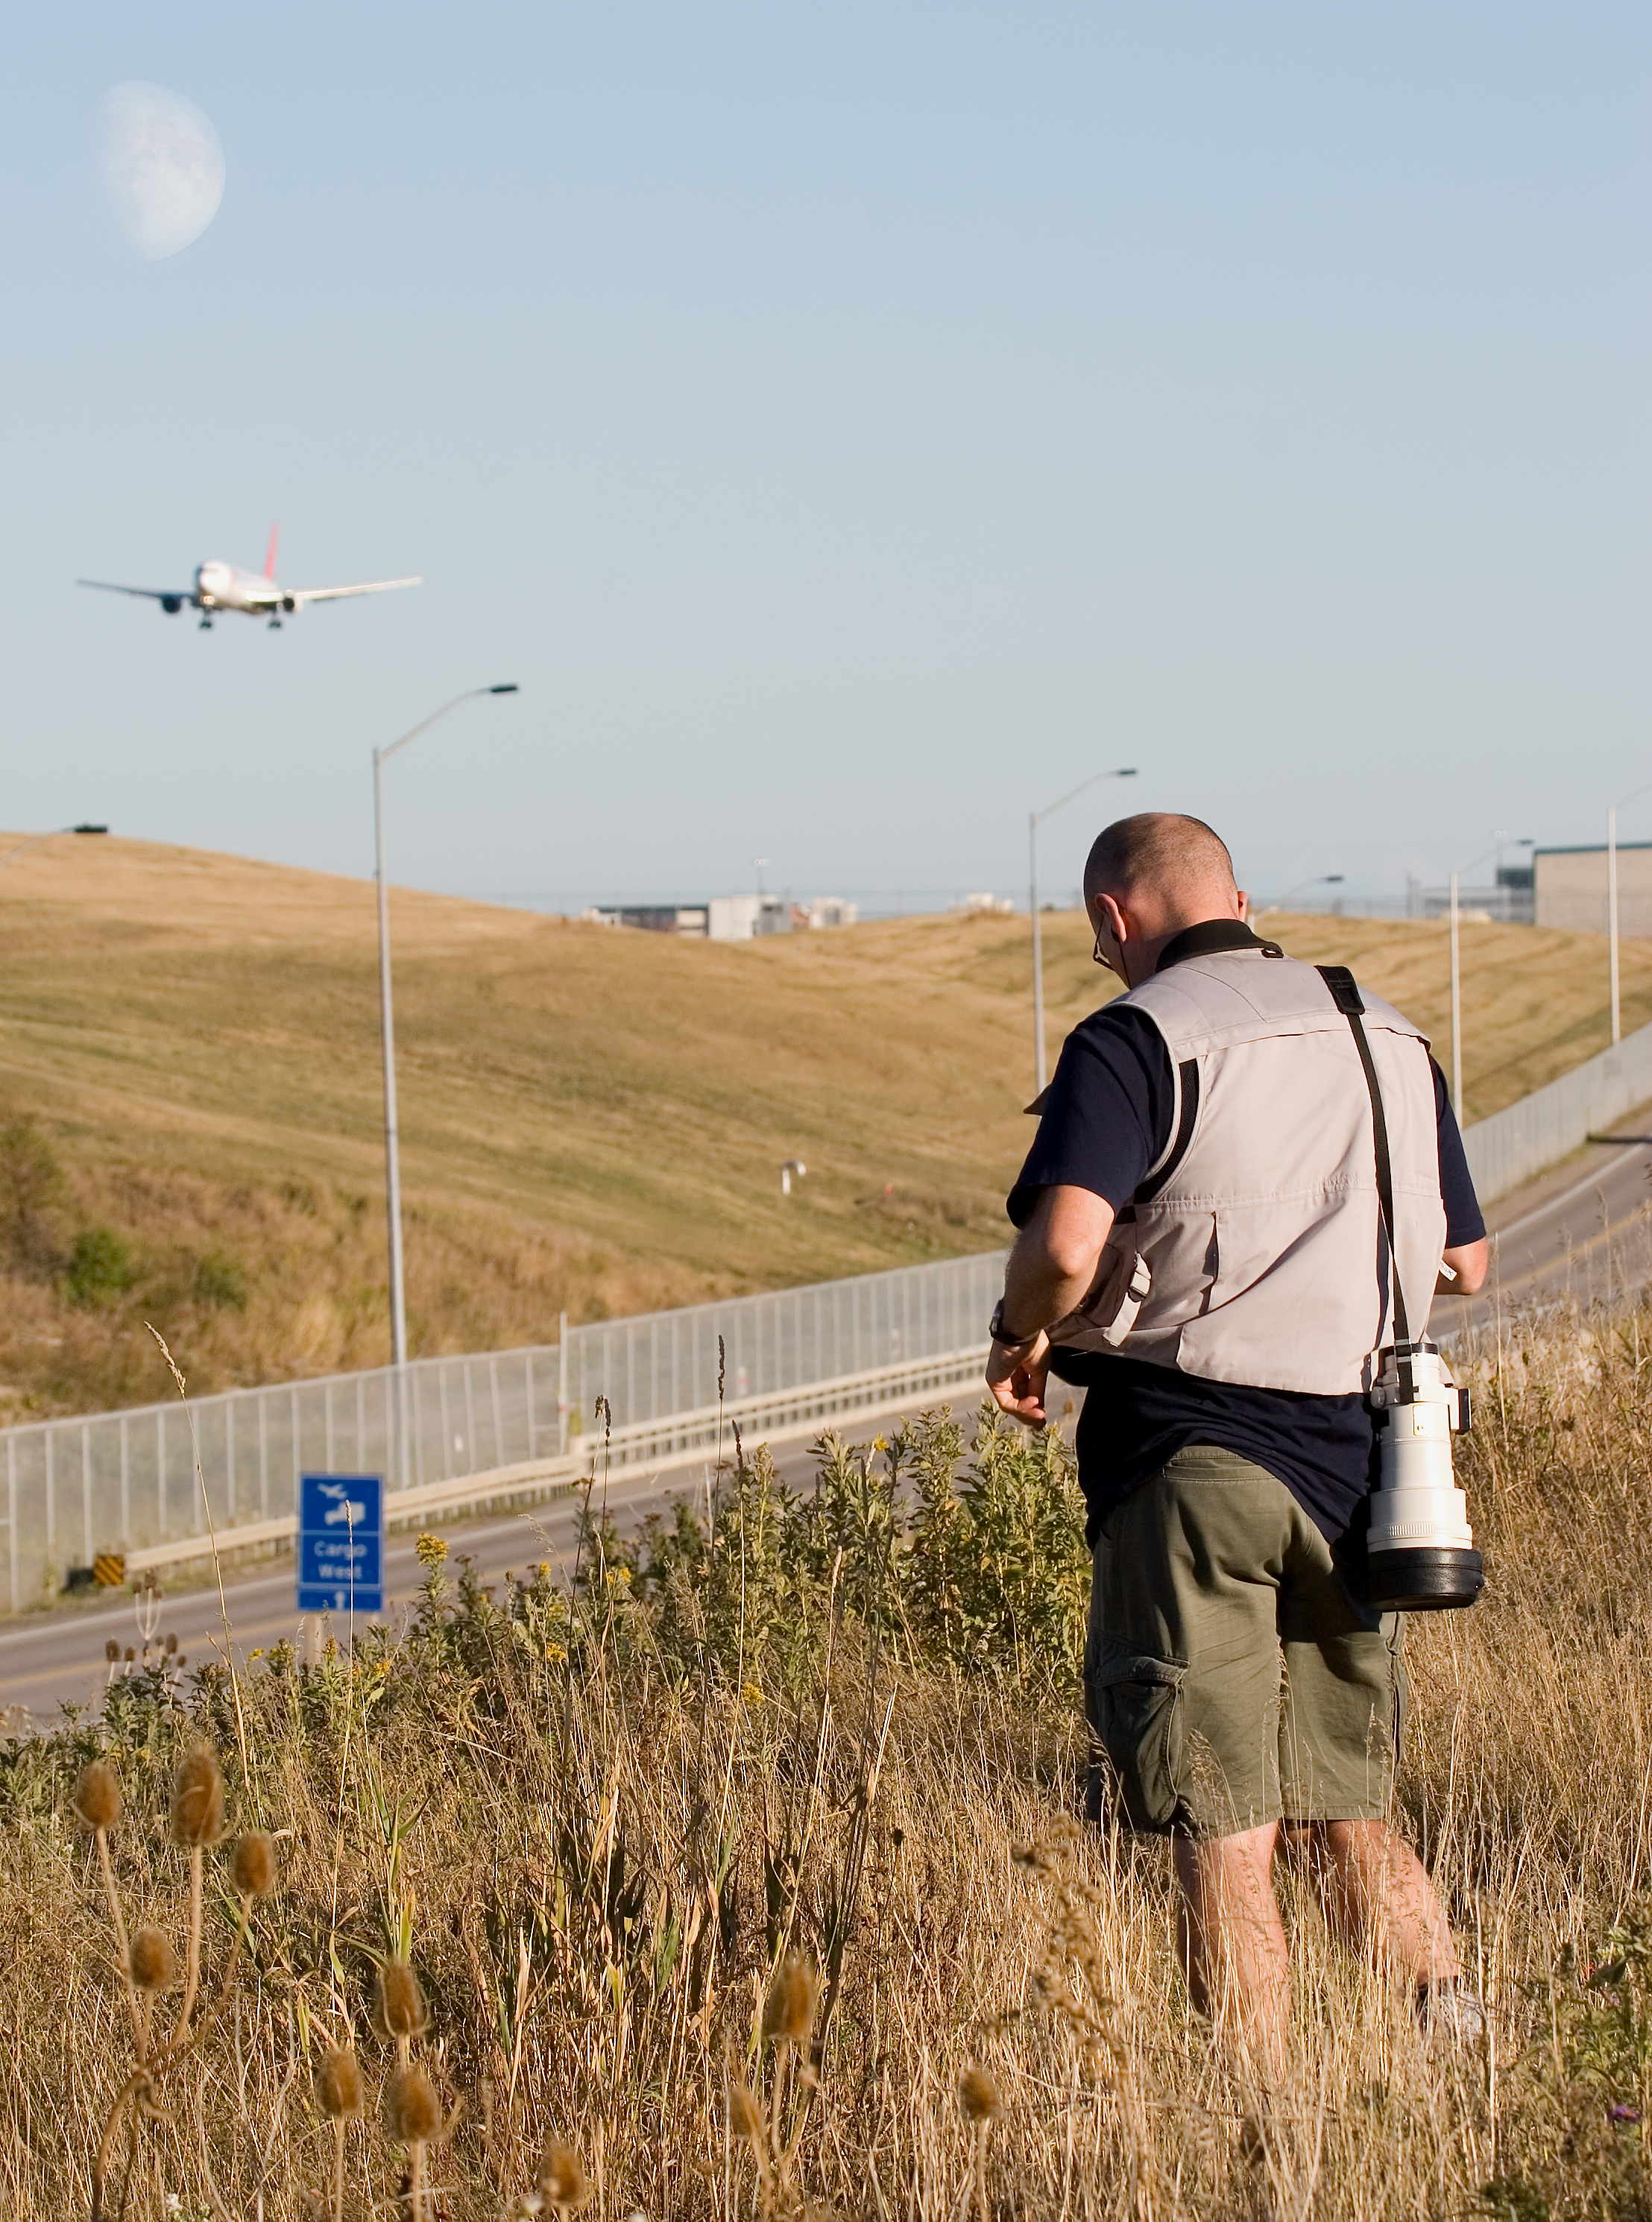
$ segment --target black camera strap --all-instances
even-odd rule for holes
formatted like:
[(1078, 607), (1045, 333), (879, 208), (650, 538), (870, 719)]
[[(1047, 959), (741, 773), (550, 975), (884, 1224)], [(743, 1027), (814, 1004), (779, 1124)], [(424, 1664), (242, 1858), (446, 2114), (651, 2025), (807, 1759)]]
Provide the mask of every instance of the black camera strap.
[(1396, 1350), (1402, 1388), (1411, 1390), (1411, 1339), (1398, 1260), (1391, 1158), (1386, 1115), (1379, 1079), (1362, 1019), (1365, 1007), (1352, 972), (1347, 967), (1322, 965), (1316, 968), (1330, 989), (1336, 1006), (1348, 1020), (1359, 1054), (1370, 1096), (1373, 1116), (1377, 1190), (1383, 1231), (1386, 1236), (1392, 1276)]

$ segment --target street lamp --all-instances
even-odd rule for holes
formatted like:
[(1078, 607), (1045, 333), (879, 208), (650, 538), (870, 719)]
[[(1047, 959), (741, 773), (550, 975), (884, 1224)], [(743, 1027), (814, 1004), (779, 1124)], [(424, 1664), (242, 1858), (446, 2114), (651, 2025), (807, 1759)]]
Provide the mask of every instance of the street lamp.
[(1042, 1095), (1046, 1084), (1045, 1039), (1042, 960), (1042, 932), (1038, 886), (1037, 830), (1041, 823), (1103, 779), (1136, 776), (1135, 767), (1098, 772), (1042, 811), (1029, 813), (1030, 904), (1032, 916), (1036, 1095)]
[(1285, 894), (1269, 903), (1262, 915), (1268, 915), (1280, 911), (1297, 896), (1313, 888), (1323, 885), (1336, 885), (1343, 883), (1344, 876), (1340, 873), (1317, 876), (1297, 884)]
[(1475, 868), (1496, 853), (1495, 846), (1453, 869), (1450, 875), (1450, 938), (1452, 1058), (1453, 1073), (1451, 1095), (1454, 1112), (1461, 1121), (1462, 1108), (1459, 925), (1459, 883), (1461, 874)]
[[(72, 833), (81, 829), (65, 827), (28, 836), (3, 852), (0, 852), (0, 867), (9, 863), (14, 857), (30, 847), (59, 834)], [(103, 831), (102, 827), (90, 830)]]
[(404, 1394), (399, 1459), (402, 1485), (407, 1484), (407, 1449), (404, 1370), (406, 1361), (406, 1322), (388, 913), (383, 832), (382, 767), (385, 762), (463, 702), (480, 695), (516, 694), (518, 686), (514, 682), (466, 690), (387, 747), (373, 750), (375, 843), (389, 1244), (391, 1309), (392, 1359)]
[(1609, 806), (1607, 853), (1608, 877), (1608, 923), (1611, 1043), (1615, 1045), (1620, 1041), (1620, 1016), (1618, 887), (1617, 882), (1617, 812), (1652, 788), (1650, 781)]

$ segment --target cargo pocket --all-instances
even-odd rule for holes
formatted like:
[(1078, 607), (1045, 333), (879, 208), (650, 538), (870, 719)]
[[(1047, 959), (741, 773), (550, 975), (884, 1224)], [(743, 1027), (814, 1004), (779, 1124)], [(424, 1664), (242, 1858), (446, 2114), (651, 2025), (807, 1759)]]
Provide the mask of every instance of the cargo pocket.
[(1186, 1666), (1116, 1644), (1104, 1644), (1086, 1660), (1085, 1676), (1086, 1711), (1092, 1735), (1116, 1777), (1129, 1826), (1144, 1833), (1166, 1833), (1175, 1824), (1182, 1808), (1183, 1728), (1181, 1695)]

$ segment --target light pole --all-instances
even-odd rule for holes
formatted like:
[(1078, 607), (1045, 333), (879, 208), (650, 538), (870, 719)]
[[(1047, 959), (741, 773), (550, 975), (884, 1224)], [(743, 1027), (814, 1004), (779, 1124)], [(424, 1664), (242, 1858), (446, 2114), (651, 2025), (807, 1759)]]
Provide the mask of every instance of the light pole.
[(1029, 897), (1032, 919), (1036, 1095), (1042, 1095), (1046, 1084), (1045, 1039), (1042, 960), (1042, 933), (1038, 882), (1037, 831), (1040, 824), (1100, 781), (1111, 778), (1136, 776), (1136, 768), (1125, 768), (1097, 773), (1044, 810), (1029, 813)]
[(1450, 945), (1452, 1054), (1452, 1107), (1460, 1121), (1462, 1109), (1460, 948), (1459, 944), (1459, 883), (1461, 874), (1476, 867), (1495, 853), (1494, 849), (1491, 849), (1453, 869), (1450, 875)]
[(1618, 888), (1617, 881), (1617, 812), (1652, 788), (1650, 781), (1609, 806), (1607, 818), (1608, 926), (1611, 1044), (1615, 1045), (1620, 1041), (1620, 1014)]
[(1342, 884), (1345, 876), (1340, 873), (1317, 876), (1297, 884), (1284, 894), (1270, 902), (1262, 914), (1268, 915), (1280, 911), (1297, 896), (1317, 886)]
[(405, 1409), (406, 1316), (400, 1197), (398, 1143), (389, 929), (383, 831), (382, 764), (462, 702), (481, 695), (514, 694), (519, 687), (513, 682), (466, 690), (386, 748), (373, 750), (375, 859), (379, 953), (379, 973), (393, 1364), (397, 1372), (402, 1406), (398, 1463), (402, 1486), (407, 1486), (407, 1434)]
[(0, 866), (6, 864), (25, 850), (48, 838), (55, 838), (59, 834), (72, 833), (77, 830), (72, 826), (59, 829), (51, 829), (45, 832), (30, 835), (17, 842), (9, 849), (0, 854)]

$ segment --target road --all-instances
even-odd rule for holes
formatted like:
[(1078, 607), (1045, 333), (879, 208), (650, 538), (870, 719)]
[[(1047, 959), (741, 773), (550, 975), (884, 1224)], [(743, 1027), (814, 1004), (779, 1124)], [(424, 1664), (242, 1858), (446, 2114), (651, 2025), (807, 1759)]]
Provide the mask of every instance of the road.
[[(1462, 1324), (1482, 1325), (1512, 1309), (1574, 1294), (1581, 1303), (1608, 1299), (1652, 1281), (1652, 1118), (1643, 1112), (1624, 1121), (1614, 1134), (1486, 1212), (1494, 1245), (1493, 1276), (1483, 1296), (1441, 1301), (1434, 1315), (1435, 1332), (1444, 1338)], [(49, 1721), (61, 1703), (96, 1704), (108, 1679), (105, 1646), (141, 1644), (134, 1603), (128, 1596), (117, 1604), (72, 1606), (0, 1628), (0, 1717)], [(547, 1559), (568, 1566), (573, 1554), (579, 1502), (565, 1497), (502, 1517), (435, 1523), (454, 1549), (468, 1554), (488, 1580)], [(225, 1586), (235, 1651), (240, 1656), (306, 1634), (295, 1609), (291, 1560), (284, 1560), (271, 1572), (236, 1577)], [(629, 1528), (675, 1496), (704, 1491), (709, 1461), (701, 1454), (669, 1466), (621, 1471), (608, 1483), (607, 1508), (623, 1528)], [(216, 1589), (191, 1589), (165, 1598), (153, 1634), (158, 1642), (172, 1635), (186, 1660), (223, 1647), (222, 1616)], [(386, 1554), (386, 1598), (390, 1616), (404, 1608), (423, 1578), (410, 1535), (393, 1538)], [(804, 1442), (777, 1447), (776, 1466), (793, 1487), (807, 1482), (814, 1470)], [(879, 1423), (872, 1414), (846, 1415), (845, 1432), (863, 1441)], [(950, 1399), (954, 1411), (967, 1421), (980, 1392), (969, 1387)]]

